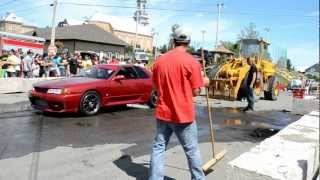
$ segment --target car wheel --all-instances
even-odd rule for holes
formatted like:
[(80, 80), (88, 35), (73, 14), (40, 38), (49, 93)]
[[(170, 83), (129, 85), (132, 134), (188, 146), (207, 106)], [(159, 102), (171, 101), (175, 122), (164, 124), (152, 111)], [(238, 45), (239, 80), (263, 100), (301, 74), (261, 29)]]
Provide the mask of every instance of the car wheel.
[(156, 91), (152, 91), (149, 102), (148, 101), (148, 106), (151, 108), (155, 108), (157, 103), (158, 98), (157, 93)]
[(98, 113), (101, 105), (100, 97), (98, 93), (94, 91), (88, 91), (82, 96), (80, 104), (80, 112), (85, 115), (94, 115)]

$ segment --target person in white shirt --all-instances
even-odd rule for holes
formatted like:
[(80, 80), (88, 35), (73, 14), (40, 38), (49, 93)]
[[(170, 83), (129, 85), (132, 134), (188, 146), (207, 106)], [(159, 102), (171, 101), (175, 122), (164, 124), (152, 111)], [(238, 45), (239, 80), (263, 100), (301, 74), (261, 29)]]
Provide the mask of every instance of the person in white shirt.
[(33, 61), (32, 54), (34, 54), (30, 51), (28, 51), (26, 56), (24, 57), (22, 61), (23, 67), (23, 71), (24, 77), (29, 78), (33, 77), (32, 76), (32, 67)]
[(19, 77), (20, 69), (20, 65), (21, 61), (20, 58), (19, 58), (14, 54), (16, 54), (15, 50), (12, 49), (10, 52), (10, 54), (7, 60), (8, 67), (7, 70), (7, 76), (10, 77)]

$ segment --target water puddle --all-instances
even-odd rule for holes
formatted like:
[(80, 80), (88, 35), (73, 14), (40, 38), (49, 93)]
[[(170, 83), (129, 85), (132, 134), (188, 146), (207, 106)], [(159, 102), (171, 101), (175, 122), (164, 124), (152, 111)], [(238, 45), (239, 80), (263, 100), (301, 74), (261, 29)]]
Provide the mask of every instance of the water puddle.
[[(241, 108), (237, 107), (238, 108), (230, 107), (223, 108), (211, 108), (214, 128), (216, 130), (226, 128), (230, 128), (234, 129), (235, 128), (241, 130), (250, 131), (249, 136), (256, 138), (266, 138), (271, 136), (275, 134), (291, 123), (299, 119), (300, 116), (295, 115), (291, 112), (287, 110), (261, 111), (256, 111), (245, 113), (241, 111)], [(208, 118), (208, 112), (207, 107), (197, 106), (196, 111), (197, 109), (197, 118), (200, 119), (204, 123), (206, 123)]]

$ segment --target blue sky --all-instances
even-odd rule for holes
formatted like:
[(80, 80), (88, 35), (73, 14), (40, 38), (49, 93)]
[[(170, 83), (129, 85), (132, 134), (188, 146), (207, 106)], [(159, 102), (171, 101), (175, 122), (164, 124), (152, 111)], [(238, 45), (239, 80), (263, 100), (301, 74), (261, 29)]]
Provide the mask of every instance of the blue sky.
[[(242, 28), (251, 22), (255, 23), (262, 36), (269, 39), (272, 43), (270, 51), (274, 58), (287, 51), (287, 55), (293, 62), (294, 66), (298, 69), (302, 69), (311, 65), (319, 61), (319, 0), (313, 0), (302, 1), (296, 0), (270, 0), (266, 1), (256, 0), (247, 0), (243, 1), (235, 0), (226, 0), (222, 1), (208, 0), (148, 0), (148, 8), (157, 8), (148, 10), (150, 17), (150, 28), (154, 28), (159, 34), (157, 37), (157, 45), (167, 43), (171, 26), (176, 23), (181, 24), (191, 33), (193, 46), (202, 46), (202, 38), (201, 31), (206, 30), (204, 47), (209, 49), (213, 49), (215, 40), (217, 9), (216, 3), (224, 3), (221, 18), (221, 29), (219, 39), (224, 40), (235, 41)], [(66, 19), (82, 20), (96, 12), (129, 18), (133, 15), (134, 9), (130, 8), (115, 8), (96, 6), (79, 6), (62, 4), (66, 2), (71, 2), (95, 4), (129, 6), (135, 6), (135, 0), (60, 0), (57, 14), (58, 20)], [(48, 6), (53, 0), (0, 0), (0, 16), (8, 11), (12, 11), (26, 20), (33, 22), (40, 26), (48, 26), (51, 22), (52, 8)], [(179, 11), (156, 10), (156, 9), (166, 9), (185, 10)], [(270, 28), (270, 33), (265, 32), (265, 28)]]

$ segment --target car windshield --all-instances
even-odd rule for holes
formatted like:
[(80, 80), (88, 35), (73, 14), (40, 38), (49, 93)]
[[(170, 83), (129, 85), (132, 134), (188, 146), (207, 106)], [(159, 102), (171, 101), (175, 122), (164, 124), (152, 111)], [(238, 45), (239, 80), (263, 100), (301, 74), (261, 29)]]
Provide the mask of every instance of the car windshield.
[(80, 77), (96, 78), (99, 79), (106, 79), (110, 77), (113, 73), (114, 71), (110, 69), (102, 68), (91, 68), (91, 69), (80, 72), (81, 73), (77, 76)]

